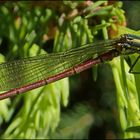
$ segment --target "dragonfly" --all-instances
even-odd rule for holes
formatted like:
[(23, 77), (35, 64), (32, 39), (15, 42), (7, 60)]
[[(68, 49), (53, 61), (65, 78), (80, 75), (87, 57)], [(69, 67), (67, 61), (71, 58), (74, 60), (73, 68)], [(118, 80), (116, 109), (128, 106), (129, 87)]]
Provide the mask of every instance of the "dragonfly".
[[(109, 61), (118, 56), (122, 55), (126, 55), (136, 53), (140, 53), (140, 36), (138, 36), (131, 34), (124, 34), (117, 38), (116, 38), (88, 44), (62, 52), (53, 53), (40, 55), (32, 57), (25, 58), (17, 60), (6, 62), (0, 64), (0, 91), (4, 91), (3, 92), (0, 96), (0, 100), (11, 97), (15, 95), (23, 93), (37, 88), (51, 83), (57, 81), (66, 77), (68, 77), (81, 72), (85, 70), (90, 68), (95, 65), (104, 62)], [(138, 60), (139, 59), (137, 59), (130, 69), (132, 70), (132, 69)]]

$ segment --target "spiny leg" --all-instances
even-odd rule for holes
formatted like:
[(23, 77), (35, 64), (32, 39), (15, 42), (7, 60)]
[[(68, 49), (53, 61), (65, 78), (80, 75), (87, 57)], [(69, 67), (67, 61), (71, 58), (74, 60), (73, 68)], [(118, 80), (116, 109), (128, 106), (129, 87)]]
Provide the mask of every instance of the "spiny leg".
[(133, 69), (136, 64), (140, 58), (140, 54), (136, 59), (132, 65), (129, 70), (129, 73), (134, 74), (140, 74), (140, 72), (137, 72), (133, 71)]

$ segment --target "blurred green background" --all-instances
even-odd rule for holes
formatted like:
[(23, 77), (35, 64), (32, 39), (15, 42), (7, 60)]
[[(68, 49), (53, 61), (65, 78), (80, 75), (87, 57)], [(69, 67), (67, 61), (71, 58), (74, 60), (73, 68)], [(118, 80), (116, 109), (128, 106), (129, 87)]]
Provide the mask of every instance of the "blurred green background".
[(135, 0), (136, 1), (123, 1), (123, 8), (126, 12), (125, 13), (127, 22), (127, 26), (135, 30), (139, 30), (140, 25), (139, 24), (140, 20), (140, 16), (139, 13), (138, 15), (139, 11), (140, 2)]
[[(1, 138), (62, 138), (79, 139), (92, 138), (109, 138), (111, 139), (124, 137), (124, 131), (121, 127), (118, 110), (117, 93), (110, 63), (104, 63), (69, 78), (41, 88), (26, 93), (0, 102), (1, 109), (0, 114), (0, 130)], [(0, 9), (0, 62), (41, 54), (62, 51), (64, 51), (73, 47), (78, 47), (83, 44), (92, 42), (94, 40), (102, 40), (110, 37), (114, 37), (116, 33), (108, 34), (109, 30), (113, 30), (119, 24), (124, 26), (125, 20), (128, 27), (134, 30), (138, 30), (140, 26), (139, 24), (140, 18), (140, 1), (124, 1), (120, 3), (114, 1), (110, 1), (106, 5), (105, 1), (99, 1), (95, 2), (95, 6), (91, 1), (83, 2), (85, 1), (58, 1), (34, 2), (30, 1), (29, 3), (22, 1), (20, 2), (1, 2)], [(117, 17), (117, 23), (112, 17)], [(126, 12), (123, 16), (122, 8)], [(90, 18), (84, 19), (87, 15)]]

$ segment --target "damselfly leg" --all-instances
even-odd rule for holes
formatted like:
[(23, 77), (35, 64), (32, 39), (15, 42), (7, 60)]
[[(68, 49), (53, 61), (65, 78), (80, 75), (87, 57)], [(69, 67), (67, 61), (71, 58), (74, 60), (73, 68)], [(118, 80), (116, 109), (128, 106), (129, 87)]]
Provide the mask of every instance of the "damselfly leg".
[[(140, 61), (140, 55), (139, 55), (134, 62), (130, 68), (129, 73), (134, 74), (140, 74), (140, 71), (137, 70), (140, 69), (140, 66), (138, 66), (138, 61)], [(138, 67), (139, 67), (139, 68), (138, 69)]]
[[(125, 46), (125, 50), (123, 54), (126, 55), (132, 54), (135, 53), (140, 54), (140, 41), (140, 36), (130, 34), (126, 34), (125, 37), (125, 43), (124, 41)], [(140, 55), (136, 58), (136, 59), (132, 64), (130, 67), (129, 73), (136, 74), (140, 74), (140, 70), (139, 66), (140, 62), (139, 64), (140, 56)]]

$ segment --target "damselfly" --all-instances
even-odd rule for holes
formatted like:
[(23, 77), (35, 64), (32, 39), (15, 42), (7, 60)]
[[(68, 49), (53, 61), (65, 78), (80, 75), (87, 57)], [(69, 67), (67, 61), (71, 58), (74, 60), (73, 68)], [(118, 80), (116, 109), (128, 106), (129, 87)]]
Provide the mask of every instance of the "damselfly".
[[(140, 53), (140, 36), (138, 36), (130, 34), (125, 34), (123, 35), (122, 35), (118, 38), (99, 42), (87, 44), (81, 47), (71, 49), (65, 52), (54, 53), (50, 54), (46, 54), (33, 57), (26, 58), (9, 62), (7, 62), (0, 64), (0, 91), (8, 91), (1, 94), (0, 95), (0, 99), (4, 99), (10, 97), (14, 95), (23, 93), (25, 92), (42, 86), (53, 82), (80, 72), (93, 66), (93, 65), (101, 63), (101, 62), (110, 60), (120, 55), (124, 55), (136, 53)], [(135, 63), (134, 64), (139, 60), (137, 59)]]

